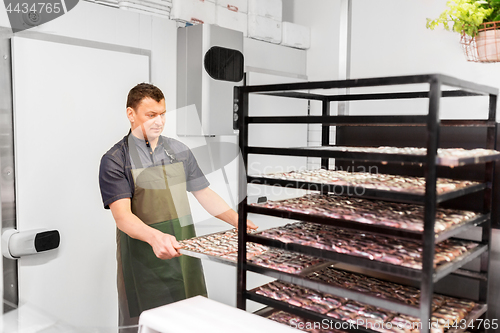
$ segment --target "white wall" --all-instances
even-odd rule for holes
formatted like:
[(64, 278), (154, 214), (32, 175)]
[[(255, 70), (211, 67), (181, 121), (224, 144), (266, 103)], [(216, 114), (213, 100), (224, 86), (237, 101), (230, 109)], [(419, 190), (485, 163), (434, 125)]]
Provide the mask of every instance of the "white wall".
[(307, 75), (307, 51), (283, 46), (249, 38), (244, 38), (244, 45), (245, 67), (247, 70), (249, 67), (272, 71), (276, 71), (291, 74), (292, 76), (301, 75)]
[(425, 28), (427, 18), (437, 18), (442, 11), (446, 9), (446, 0), (410, 0), (402, 2), (395, 0), (382, 0), (375, 2), (367, 0), (353, 0), (353, 20), (352, 77), (371, 76), (381, 76), (438, 72), (495, 86), (500, 86), (500, 68), (498, 64), (487, 64), (475, 63), (466, 61), (459, 43), (460, 38), (459, 34), (446, 31), (440, 26), (433, 31)]
[[(308, 80), (312, 81), (325, 80), (334, 80), (338, 78), (338, 67), (339, 57), (338, 53), (339, 37), (339, 23), (340, 1), (322, 0), (298, 0), (288, 1), (284, 0), (289, 3), (285, 5), (287, 18), (291, 18), (295, 23), (310, 27), (311, 31), (311, 45), (307, 52), (307, 72)], [(292, 2), (292, 8), (289, 7)]]
[[(466, 62), (459, 43), (460, 36), (440, 28), (432, 31), (425, 28), (426, 18), (436, 18), (445, 8), (447, 0), (410, 0), (402, 2), (397, 0), (382, 0), (378, 1), (362, 0), (353, 0), (351, 76), (353, 78), (438, 72), (495, 86), (500, 86), (499, 65)], [(284, 3), (284, 19), (290, 19), (295, 23), (311, 27), (311, 48), (307, 50), (307, 74), (310, 81), (323, 80), (336, 80), (339, 76), (338, 62), (340, 11), (341, 0), (295, 0)]]
[[(449, 32), (440, 27), (433, 31), (425, 28), (427, 18), (437, 18), (446, 7), (446, 0), (411, 0), (407, 1), (387, 0), (374, 1), (364, 0), (353, 0), (352, 63), (351, 78), (353, 78), (433, 73), (441, 73), (482, 84), (500, 87), (500, 67), (498, 63), (488, 64), (470, 62), (466, 61), (459, 43), (460, 37), (457, 33)], [(426, 99), (419, 101), (401, 101), (393, 103), (377, 102), (370, 102), (370, 110), (367, 111), (367, 103), (351, 103), (351, 113), (390, 114), (404, 112), (416, 114), (426, 112)], [(487, 98), (463, 98), (442, 102), (442, 116), (448, 118), (473, 117), (486, 116)]]
[[(341, 1), (321, 0), (293, 0), (284, 2), (284, 15), (294, 23), (310, 27), (311, 31), (311, 45), (307, 52), (307, 71), (308, 81), (336, 80), (339, 79), (339, 63), (340, 21)], [(321, 125), (315, 124), (310, 124), (309, 129), (308, 145), (313, 146), (321, 145)], [(315, 115), (321, 115), (322, 106), (320, 101), (311, 101), (310, 110), (310, 114)], [(308, 169), (315, 169), (320, 168), (320, 158), (308, 158)], [(332, 114), (337, 113), (337, 102), (332, 102), (330, 106)], [(335, 136), (335, 129), (333, 126), (330, 131), (330, 142), (333, 143)]]

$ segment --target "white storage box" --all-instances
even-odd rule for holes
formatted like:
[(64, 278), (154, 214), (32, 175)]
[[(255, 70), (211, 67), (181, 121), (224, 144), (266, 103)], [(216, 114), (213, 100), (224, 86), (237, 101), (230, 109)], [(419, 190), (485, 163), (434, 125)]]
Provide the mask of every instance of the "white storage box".
[(302, 49), (308, 49), (310, 46), (310, 28), (305, 26), (300, 25), (289, 22), (282, 22), (282, 38), (281, 45)]
[(273, 19), (257, 15), (252, 14), (248, 14), (248, 37), (265, 41), (277, 44), (281, 42), (282, 35), (281, 28), (281, 22)]
[(216, 0), (216, 5), (224, 7), (236, 12), (244, 13), (248, 13), (248, 0)]
[(290, 333), (301, 333), (299, 331), (290, 326), (281, 324), (268, 319), (225, 304), (214, 301), (201, 296), (197, 296), (155, 308), (147, 310), (141, 313), (139, 320), (139, 333), (157, 333), (161, 332), (166, 333), (180, 332), (185, 333), (253, 333), (257, 332)]
[(230, 10), (226, 7), (222, 7), (217, 5), (216, 8), (216, 25), (226, 28), (234, 30), (243, 32), (243, 35), (246, 36), (248, 35), (248, 20), (247, 14), (242, 12)]
[(108, 6), (115, 8), (118, 8), (119, 6), (118, 0), (96, 0), (95, 3)]
[(201, 24), (205, 23), (210, 24), (215, 24), (215, 0), (172, 0), (172, 7), (170, 15), (170, 19), (175, 20), (179, 20), (196, 24)]
[(162, 0), (119, 0), (120, 4), (124, 3), (125, 4), (132, 4), (147, 7), (158, 9), (166, 11), (170, 11), (171, 5), (172, 4)]
[(168, 17), (170, 13), (171, 3), (161, 0), (119, 0), (119, 4), (120, 8), (131, 8), (139, 10), (142, 10), (146, 12), (151, 12), (159, 14)]
[(282, 21), (282, 0), (248, 0), (248, 13), (266, 17), (271, 18), (275, 20)]
[(124, 1), (120, 1), (119, 4), (119, 8), (125, 10), (127, 10), (144, 14), (165, 18), (169, 18), (170, 9), (160, 9), (152, 7)]

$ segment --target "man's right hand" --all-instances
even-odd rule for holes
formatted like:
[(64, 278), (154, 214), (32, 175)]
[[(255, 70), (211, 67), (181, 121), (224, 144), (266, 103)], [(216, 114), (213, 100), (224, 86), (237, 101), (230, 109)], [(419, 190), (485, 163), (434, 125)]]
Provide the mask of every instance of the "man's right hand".
[(164, 233), (147, 225), (131, 212), (131, 202), (130, 198), (124, 198), (114, 202), (109, 205), (118, 228), (130, 237), (149, 243), (153, 249), (156, 256), (161, 259), (170, 259), (181, 255), (178, 251), (181, 247), (176, 240), (174, 236)]
[(175, 237), (169, 234), (166, 234), (160, 231), (157, 231), (152, 238), (149, 243), (153, 249), (154, 252), (157, 257), (164, 260), (173, 258), (181, 255), (178, 250), (182, 247), (180, 245), (177, 241)]

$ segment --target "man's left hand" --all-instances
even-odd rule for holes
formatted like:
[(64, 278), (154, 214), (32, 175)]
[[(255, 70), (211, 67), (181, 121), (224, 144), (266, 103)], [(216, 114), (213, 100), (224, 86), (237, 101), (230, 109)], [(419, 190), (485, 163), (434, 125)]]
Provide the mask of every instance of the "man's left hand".
[(258, 229), (258, 225), (257, 227), (251, 220), (247, 220), (247, 229), (251, 229), (254, 230)]

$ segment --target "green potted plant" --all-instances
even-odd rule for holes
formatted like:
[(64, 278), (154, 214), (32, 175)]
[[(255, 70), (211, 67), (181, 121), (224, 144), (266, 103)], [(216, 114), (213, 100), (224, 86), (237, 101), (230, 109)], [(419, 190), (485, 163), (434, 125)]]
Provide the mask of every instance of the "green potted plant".
[(427, 19), (427, 28), (433, 29), (441, 25), (447, 30), (457, 32), (462, 35), (462, 44), (469, 60), (475, 60), (485, 62), (500, 61), (500, 0), (453, 0), (447, 2), (447, 9), (436, 19)]

